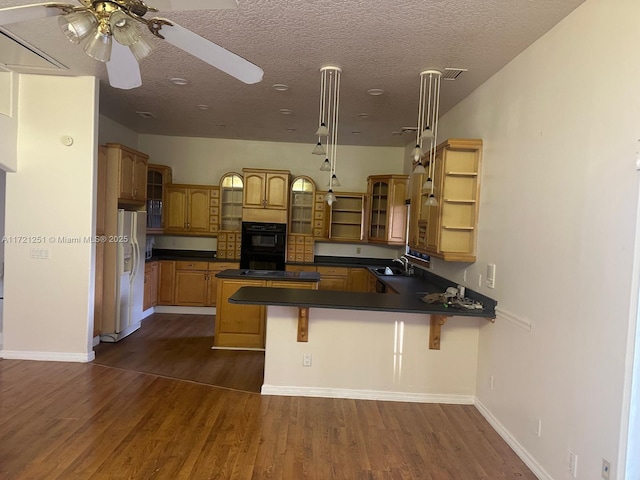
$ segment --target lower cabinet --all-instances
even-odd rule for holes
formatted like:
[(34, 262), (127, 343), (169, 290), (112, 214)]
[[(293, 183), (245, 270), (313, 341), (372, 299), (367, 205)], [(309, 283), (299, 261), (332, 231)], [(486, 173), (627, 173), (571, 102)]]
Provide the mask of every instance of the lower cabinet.
[(175, 261), (175, 266), (173, 303), (170, 305), (183, 306), (197, 306), (201, 307), (216, 306), (217, 290), (217, 285), (218, 281), (216, 274), (227, 269), (235, 269), (239, 268), (239, 264), (234, 262), (218, 262), (184, 261)]
[(164, 260), (160, 260), (158, 263), (158, 284), (157, 305), (174, 305), (175, 299), (175, 279), (176, 261)]
[(227, 300), (240, 288), (246, 286), (316, 289), (318, 285), (314, 282), (277, 281), (236, 279), (226, 278), (218, 278), (217, 299), (214, 342), (214, 346), (230, 348), (250, 348), (263, 349), (265, 345), (265, 315), (266, 311), (265, 306), (234, 304)]
[(145, 263), (144, 283), (143, 306), (143, 311), (155, 306), (158, 304), (158, 262), (156, 261)]
[(297, 272), (304, 271), (318, 272), (321, 276), (318, 288), (320, 290), (337, 290), (357, 292), (376, 292), (376, 277), (365, 267), (349, 267), (327, 266), (299, 265), (287, 265), (285, 270)]
[(317, 266), (317, 271), (321, 276), (318, 289), (321, 290), (343, 290), (341, 291), (349, 290), (348, 285), (349, 268), (345, 267)]

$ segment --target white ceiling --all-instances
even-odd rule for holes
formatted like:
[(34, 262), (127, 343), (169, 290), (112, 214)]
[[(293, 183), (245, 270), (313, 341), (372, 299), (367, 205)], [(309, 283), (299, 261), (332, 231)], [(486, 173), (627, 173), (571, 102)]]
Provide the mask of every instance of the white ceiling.
[[(69, 43), (58, 28), (56, 17), (10, 25), (5, 28), (68, 68), (9, 67), (18, 71), (70, 75), (96, 75), (101, 79), (100, 112), (139, 133), (315, 143), (314, 133), (317, 127), (321, 66), (336, 65), (342, 68), (339, 144), (386, 146), (403, 146), (411, 140), (413, 133), (397, 135), (401, 127), (416, 125), (420, 72), (426, 69), (468, 68), (456, 81), (442, 81), (441, 114), (456, 104), (581, 4), (585, 0), (341, 0), (239, 0), (237, 10), (177, 11), (164, 16), (260, 66), (265, 73), (262, 83), (246, 85), (161, 40), (148, 36), (156, 50), (141, 63), (143, 87), (127, 91), (114, 89), (108, 85), (105, 66), (85, 55), (80, 46)], [(28, 0), (0, 0), (0, 8), (35, 3)], [(378, 98), (365, 94), (369, 88), (382, 88), (387, 92)], [(187, 86), (176, 86), (169, 81), (173, 76), (189, 80)], [(5, 48), (0, 41), (0, 63), (9, 63)], [(156, 118), (147, 120), (140, 118), (135, 111), (152, 112)], [(276, 92), (272, 86), (278, 83), (290, 86), (287, 92)], [(292, 115), (281, 115), (279, 109), (291, 109)], [(209, 110), (197, 109), (198, 104), (208, 104)], [(359, 118), (360, 113), (370, 114), (368, 119)]]

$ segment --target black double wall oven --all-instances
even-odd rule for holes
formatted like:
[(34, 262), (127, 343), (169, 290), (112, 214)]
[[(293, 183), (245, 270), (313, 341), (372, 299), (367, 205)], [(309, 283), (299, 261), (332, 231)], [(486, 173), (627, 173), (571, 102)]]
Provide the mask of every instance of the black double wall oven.
[(285, 270), (286, 236), (286, 224), (276, 223), (246, 222), (242, 222), (242, 236), (240, 264), (240, 269), (263, 270)]

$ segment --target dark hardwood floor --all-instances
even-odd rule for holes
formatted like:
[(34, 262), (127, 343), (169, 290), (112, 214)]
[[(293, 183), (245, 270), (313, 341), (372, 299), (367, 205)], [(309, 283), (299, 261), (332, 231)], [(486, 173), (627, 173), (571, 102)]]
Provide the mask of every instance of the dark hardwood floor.
[[(120, 346), (127, 355), (107, 367), (107, 357), (115, 351), (101, 346), (97, 357), (106, 364), (0, 360), (0, 479), (7, 480), (35, 479), (39, 480), (200, 479), (318, 479), (535, 480), (534, 476), (472, 406), (293, 397), (261, 396), (230, 385), (244, 384), (216, 370), (242, 368), (244, 360), (211, 352), (219, 365), (205, 367), (207, 374), (188, 373), (189, 365), (197, 365), (200, 354), (186, 355), (183, 351), (211, 345), (186, 329), (192, 319), (179, 316), (159, 316), (146, 323), (145, 328), (166, 323), (165, 333), (150, 331), (123, 341)], [(207, 384), (217, 378), (224, 379), (226, 389)], [(185, 342), (166, 337), (171, 329)], [(247, 363), (257, 370), (255, 359)]]
[(143, 321), (140, 329), (117, 343), (100, 343), (95, 349), (96, 358), (94, 362), (102, 365), (136, 371), (250, 392), (259, 393), (263, 382), (264, 372), (264, 352), (250, 351), (212, 350), (214, 330), (214, 326), (211, 315), (154, 314)]

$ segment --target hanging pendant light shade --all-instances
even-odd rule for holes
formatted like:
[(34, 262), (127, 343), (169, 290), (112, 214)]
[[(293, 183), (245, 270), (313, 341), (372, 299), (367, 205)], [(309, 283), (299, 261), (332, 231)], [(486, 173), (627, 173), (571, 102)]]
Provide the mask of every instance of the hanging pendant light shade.
[[(438, 206), (434, 193), (435, 157), (436, 153), (440, 91), (441, 72), (437, 70), (426, 70), (420, 73), (420, 89), (418, 113), (416, 147), (411, 151), (412, 160), (417, 163), (413, 171), (416, 174), (427, 174), (427, 178), (422, 186), (423, 190), (432, 191), (424, 205), (433, 206)], [(426, 155), (425, 163), (428, 167), (428, 171), (424, 167), (421, 160)], [(423, 148), (423, 142), (428, 142)], [(423, 155), (418, 156), (419, 152)]]
[(326, 151), (324, 147), (320, 141), (318, 141), (312, 152), (312, 154), (319, 155), (326, 155)]
[(417, 162), (413, 170), (412, 174), (426, 174), (427, 172), (421, 162)]
[(328, 158), (324, 158), (326, 159), (322, 162), (320, 169), (322, 171), (331, 171), (331, 164)]
[(331, 187), (332, 186), (341, 186), (340, 182), (336, 174), (334, 173), (331, 177), (327, 186)]
[[(329, 189), (324, 199), (330, 206), (336, 201), (336, 197), (332, 189), (333, 186), (341, 186), (336, 174), (337, 154), (338, 122), (341, 68), (333, 66), (327, 66), (320, 69), (321, 75), (319, 117), (319, 124), (316, 134), (318, 137), (318, 143), (313, 153), (316, 153), (316, 149), (321, 145), (320, 137), (326, 136), (326, 159), (321, 165), (320, 170), (330, 172), (328, 185)], [(321, 154), (325, 154), (324, 150)]]
[(324, 201), (326, 201), (330, 206), (337, 201), (336, 197), (331, 188), (330, 188), (324, 197)]
[(318, 136), (327, 136), (329, 135), (329, 131), (327, 127), (323, 121), (318, 128), (315, 134)]
[(434, 194), (432, 192), (427, 199), (425, 203), (425, 206), (438, 206), (438, 203), (436, 198)]

